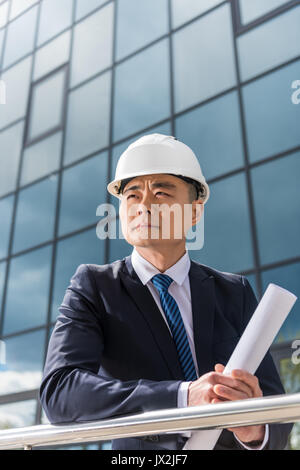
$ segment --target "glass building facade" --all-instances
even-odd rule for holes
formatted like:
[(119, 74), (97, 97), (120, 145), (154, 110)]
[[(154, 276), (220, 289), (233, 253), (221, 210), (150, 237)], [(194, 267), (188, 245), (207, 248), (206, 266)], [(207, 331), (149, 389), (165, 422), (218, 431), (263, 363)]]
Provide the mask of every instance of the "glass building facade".
[[(247, 275), (259, 301), (269, 282), (274, 282), (300, 296), (300, 209), (299, 198), (300, 158), (300, 103), (292, 99), (294, 82), (300, 79), (300, 1), (269, 0), (0, 0), (0, 169), (0, 338), (6, 347), (6, 364), (0, 365), (0, 428), (30, 425), (47, 422), (37, 397), (48, 341), (66, 288), (78, 265), (82, 263), (107, 264), (130, 254), (132, 248), (123, 238), (100, 240), (96, 235), (96, 208), (103, 203), (113, 203), (118, 211), (118, 201), (106, 191), (106, 184), (113, 179), (118, 158), (128, 145), (143, 134), (158, 132), (175, 136), (191, 147), (198, 157), (211, 192), (205, 213), (205, 242), (202, 250), (189, 252), (192, 259), (222, 271)], [(300, 365), (292, 362), (293, 341), (300, 338), (300, 304), (298, 300), (272, 346), (272, 353), (288, 393), (300, 390)], [(290, 448), (300, 448), (300, 429), (295, 425), (289, 444)], [(110, 448), (108, 442), (81, 448)]]

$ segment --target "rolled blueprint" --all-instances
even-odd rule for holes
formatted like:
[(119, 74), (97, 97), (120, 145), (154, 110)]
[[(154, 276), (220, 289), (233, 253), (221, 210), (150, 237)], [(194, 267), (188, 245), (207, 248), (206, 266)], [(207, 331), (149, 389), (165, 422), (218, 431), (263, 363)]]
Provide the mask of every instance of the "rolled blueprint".
[[(252, 374), (256, 371), (271, 345), (282, 325), (297, 299), (294, 294), (283, 288), (272, 283), (270, 283), (244, 331), (225, 368), (222, 374), (230, 374), (233, 369), (242, 369)], [(217, 442), (222, 430), (203, 430), (199, 431), (193, 431), (191, 436), (186, 443), (182, 450), (212, 450)]]

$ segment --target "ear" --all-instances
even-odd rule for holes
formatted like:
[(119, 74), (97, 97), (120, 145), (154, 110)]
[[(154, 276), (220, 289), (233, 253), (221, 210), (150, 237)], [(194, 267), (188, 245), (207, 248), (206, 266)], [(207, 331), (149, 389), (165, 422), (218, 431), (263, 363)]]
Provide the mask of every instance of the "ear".
[(199, 199), (192, 202), (192, 224), (193, 226), (197, 224), (200, 220), (203, 214), (204, 210), (204, 204), (202, 200), (200, 199)]

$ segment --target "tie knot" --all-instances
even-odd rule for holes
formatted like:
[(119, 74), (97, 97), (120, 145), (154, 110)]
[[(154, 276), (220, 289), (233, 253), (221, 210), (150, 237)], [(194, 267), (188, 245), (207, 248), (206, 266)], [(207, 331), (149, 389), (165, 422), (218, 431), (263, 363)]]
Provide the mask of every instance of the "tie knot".
[(153, 276), (151, 280), (155, 287), (160, 291), (167, 291), (170, 285), (173, 281), (173, 279), (169, 276), (165, 274), (158, 274), (154, 276)]

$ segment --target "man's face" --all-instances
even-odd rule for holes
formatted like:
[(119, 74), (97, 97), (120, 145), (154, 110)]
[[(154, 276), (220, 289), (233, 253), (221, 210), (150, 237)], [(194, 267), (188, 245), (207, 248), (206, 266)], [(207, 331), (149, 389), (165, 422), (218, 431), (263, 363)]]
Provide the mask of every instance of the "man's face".
[(203, 211), (203, 205), (202, 201), (198, 200), (191, 203), (189, 184), (177, 177), (165, 174), (153, 174), (134, 178), (125, 185), (121, 198), (120, 210), (119, 211), (123, 234), (128, 243), (134, 246), (153, 246), (172, 245), (185, 242), (186, 234), (190, 227), (199, 221)]

